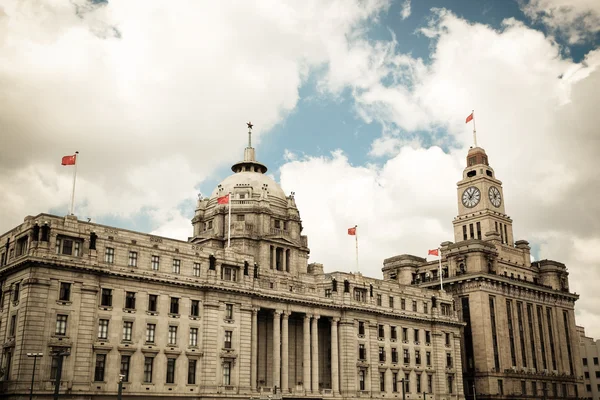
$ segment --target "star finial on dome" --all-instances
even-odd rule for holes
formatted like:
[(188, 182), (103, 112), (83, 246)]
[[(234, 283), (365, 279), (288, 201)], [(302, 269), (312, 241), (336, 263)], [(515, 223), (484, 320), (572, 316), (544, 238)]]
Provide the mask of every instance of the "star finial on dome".
[(248, 135), (249, 135), (248, 148), (251, 148), (251, 136), (253, 125), (251, 122), (248, 122), (247, 124), (248, 130), (249, 128)]

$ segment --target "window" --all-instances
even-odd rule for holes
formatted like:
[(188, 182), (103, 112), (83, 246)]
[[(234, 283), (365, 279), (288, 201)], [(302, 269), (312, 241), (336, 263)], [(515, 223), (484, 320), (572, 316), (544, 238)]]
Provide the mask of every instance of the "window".
[(420, 333), (419, 329), (414, 329), (414, 339), (415, 343), (419, 343), (420, 339)]
[(223, 266), (222, 271), (222, 280), (236, 282), (237, 280), (237, 268), (232, 267), (228, 266)]
[(332, 296), (332, 290), (328, 288), (329, 289), (325, 289), (325, 297), (327, 298), (331, 298)]
[(584, 374), (584, 377), (587, 379), (591, 378), (590, 377), (589, 371), (588, 373), (587, 370)]
[(453, 377), (452, 375), (448, 375), (447, 380), (448, 388), (447, 390), (449, 394), (452, 394), (453, 392)]
[(450, 346), (450, 333), (445, 333), (445, 344), (446, 346)]
[(465, 242), (468, 238), (467, 234), (467, 230), (466, 225), (463, 225), (462, 230), (463, 228), (463, 240), (465, 240)]
[(397, 330), (395, 326), (391, 326), (390, 329), (390, 331), (391, 335), (390, 335), (392, 340), (396, 340), (397, 338)]
[(379, 362), (385, 362), (385, 348), (383, 347), (379, 347)]
[(415, 363), (416, 365), (420, 365), (421, 363), (421, 357), (420, 350), (415, 350)]
[(598, 357), (594, 357), (593, 360), (594, 365), (597, 365), (595, 366), (599, 365), (599, 362)]
[(358, 332), (359, 335), (364, 335), (365, 333), (365, 328), (364, 323), (363, 321), (359, 321)]
[(451, 353), (446, 353), (446, 364), (447, 368), (452, 368), (452, 357)]
[(132, 335), (133, 321), (124, 321), (123, 324), (123, 331), (122, 340), (125, 341), (131, 341), (132, 339)]
[(433, 376), (428, 374), (427, 377), (427, 391), (429, 394), (433, 393), (432, 377)]
[(81, 252), (81, 240), (76, 240), (64, 238), (56, 238), (56, 254), (80, 256)]
[(95, 370), (94, 377), (94, 381), (101, 382), (99, 381), (104, 381), (104, 375), (106, 358), (106, 354), (97, 354), (96, 357)]
[(245, 215), (243, 214), (239, 214), (236, 216), (236, 220), (239, 222), (244, 222), (245, 220)]
[(156, 295), (150, 294), (148, 298), (148, 311), (152, 312), (156, 312), (157, 310), (157, 306), (158, 296)]
[(167, 361), (167, 368), (166, 383), (174, 383), (175, 371), (175, 365), (176, 359), (174, 358), (168, 358)]
[(9, 330), (9, 335), (10, 337), (14, 337), (15, 335), (17, 319), (17, 314), (13, 314), (11, 317), (11, 320)]
[(126, 292), (125, 303), (125, 308), (128, 309), (135, 309), (135, 292)]
[(405, 393), (409, 393), (410, 391), (410, 377), (409, 373), (405, 373), (404, 388)]
[(146, 331), (146, 342), (149, 343), (154, 343), (155, 339), (155, 333), (156, 325), (154, 324), (147, 324)]
[(212, 229), (213, 227), (213, 221), (211, 220), (209, 221), (208, 221), (207, 225), (207, 229)]
[(403, 360), (404, 364), (410, 364), (410, 357), (409, 350), (406, 348), (404, 348), (403, 351)]
[(152, 357), (145, 357), (144, 362), (144, 383), (150, 383), (152, 382), (153, 368), (153, 362), (154, 358)]
[(421, 393), (421, 374), (417, 373), (416, 376), (416, 389), (417, 393)]
[(59, 300), (64, 301), (70, 301), (70, 300), (71, 283), (62, 282), (60, 283)]
[(223, 369), (222, 374), (223, 372), (223, 385), (228, 386), (231, 384), (231, 361), (227, 361), (223, 363)]
[(230, 320), (233, 319), (233, 304), (226, 304), (225, 317), (225, 318)]
[(231, 349), (232, 347), (232, 331), (226, 330), (224, 336), (224, 345), (223, 347), (227, 349)]
[(176, 345), (177, 343), (177, 326), (169, 326), (168, 333), (168, 344), (171, 345)]
[(412, 303), (412, 310), (413, 312), (417, 312), (417, 301), (413, 300)]
[(280, 220), (275, 220), (274, 223), (274, 227), (279, 229), (280, 227)]
[(393, 372), (392, 375), (392, 392), (398, 392), (398, 384), (397, 386), (398, 380), (398, 374), (397, 372)]
[(431, 332), (427, 330), (425, 332), (425, 343), (427, 344), (431, 344)]
[(408, 341), (408, 328), (402, 328), (402, 340), (406, 342)]
[(537, 395), (537, 383), (536, 381), (532, 381), (531, 383), (532, 393), (533, 395)]
[(196, 370), (197, 360), (193, 359), (189, 359), (188, 362), (188, 378), (187, 383), (190, 384), (195, 384), (196, 382)]
[(377, 306), (382, 306), (382, 296), (381, 294), (377, 294), (376, 296)]
[(588, 365), (588, 362), (587, 358), (583, 358), (583, 365), (586, 366)]
[(359, 344), (359, 359), (362, 360), (366, 360), (366, 352), (365, 345), (363, 344)]
[(158, 271), (159, 269), (160, 261), (160, 257), (156, 255), (152, 255), (151, 258), (151, 266), (152, 270)]
[(200, 309), (198, 300), (191, 300), (190, 314), (191, 316), (198, 317), (199, 315), (199, 309)]
[(397, 363), (398, 361), (398, 353), (396, 348), (391, 348), (391, 351), (392, 363)]
[(189, 346), (193, 347), (197, 346), (198, 342), (198, 328), (190, 328), (189, 345)]
[(173, 297), (171, 297), (170, 300), (170, 314), (179, 314), (179, 298)]
[(379, 339), (383, 339), (385, 338), (385, 334), (384, 325), (379, 324), (378, 327), (378, 337)]
[(380, 390), (382, 392), (386, 391), (385, 390), (385, 372), (379, 372)]
[(431, 353), (432, 352), (428, 351), (426, 353), (426, 364), (427, 366), (431, 366)]
[(112, 289), (107, 289), (103, 288), (101, 292), (101, 306), (105, 306), (109, 307), (112, 306)]
[(120, 374), (123, 375), (123, 382), (128, 382), (129, 380), (130, 360), (130, 356), (128, 355), (122, 355), (121, 357), (121, 361)]
[(180, 272), (181, 261), (178, 259), (173, 259), (173, 265), (172, 272), (175, 274), (179, 274)]
[(394, 308), (394, 298), (393, 296), (389, 296), (389, 306), (390, 308)]
[(59, 356), (53, 355), (51, 359), (50, 376), (50, 380), (54, 381), (56, 378), (58, 370), (59, 358)]
[(401, 310), (405, 310), (406, 308), (406, 303), (404, 298), (402, 298), (401, 301)]
[(56, 327), (55, 334), (63, 336), (66, 335), (67, 325), (67, 320), (68, 316), (66, 315), (57, 315), (56, 323)]
[(14, 285), (13, 294), (13, 302), (17, 302), (19, 301), (20, 293), (20, 282), (16, 282)]
[(198, 277), (200, 276), (200, 263), (195, 262), (193, 265), (193, 276)]
[(502, 395), (504, 394), (503, 387), (503, 381), (500, 379), (498, 379), (498, 394)]
[(364, 391), (365, 389), (365, 370), (361, 369), (359, 371), (359, 389), (360, 391)]
[(589, 392), (591, 392), (591, 384), (586, 384), (586, 390)]
[(99, 322), (98, 335), (98, 339), (107, 339), (108, 335), (108, 331), (109, 321), (108, 319), (100, 319)]
[(107, 263), (114, 263), (114, 258), (115, 252), (114, 248), (108, 247), (105, 250), (105, 260), (103, 260)]
[(600, 371), (595, 371), (595, 376), (596, 378), (600, 378)]
[(423, 304), (423, 311), (424, 313), (428, 313), (428, 304), (429, 303), (425, 302)]
[(128, 266), (133, 267), (137, 267), (137, 265), (138, 253), (134, 251), (129, 251), (129, 257)]

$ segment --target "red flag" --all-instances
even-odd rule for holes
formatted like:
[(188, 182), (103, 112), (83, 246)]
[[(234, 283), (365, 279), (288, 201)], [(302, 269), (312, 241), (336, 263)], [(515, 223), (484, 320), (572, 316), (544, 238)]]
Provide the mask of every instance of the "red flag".
[(228, 204), (229, 202), (229, 194), (226, 195), (221, 197), (220, 196), (217, 200), (217, 203), (220, 204)]
[(355, 227), (349, 228), (348, 229), (348, 235), (356, 235), (356, 225)]
[(435, 250), (428, 250), (428, 255), (430, 255), (439, 256), (439, 252), (438, 249), (433, 249)]
[(70, 165), (75, 165), (76, 163), (76, 155), (68, 155), (70, 156), (66, 156), (62, 157), (62, 160), (61, 165), (65, 166)]
[(470, 122), (474, 117), (472, 112), (466, 119), (466, 123)]

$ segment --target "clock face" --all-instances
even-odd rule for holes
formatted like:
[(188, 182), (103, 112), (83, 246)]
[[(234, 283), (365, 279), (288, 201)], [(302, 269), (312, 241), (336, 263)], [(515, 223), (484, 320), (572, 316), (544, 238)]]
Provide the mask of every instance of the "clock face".
[(471, 186), (466, 189), (463, 193), (462, 198), (462, 202), (464, 206), (470, 208), (474, 207), (479, 203), (481, 195), (479, 189), (473, 186)]
[(500, 192), (498, 188), (492, 185), (489, 189), (489, 197), (490, 201), (495, 207), (499, 207), (501, 203), (501, 196)]

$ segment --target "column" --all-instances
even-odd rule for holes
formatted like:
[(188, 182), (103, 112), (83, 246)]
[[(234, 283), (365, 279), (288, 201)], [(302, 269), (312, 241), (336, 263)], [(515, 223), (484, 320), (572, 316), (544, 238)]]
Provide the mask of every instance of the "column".
[(252, 316), (251, 339), (251, 390), (254, 392), (257, 388), (257, 359), (258, 355), (257, 353), (258, 345), (257, 341), (258, 341), (257, 317), (258, 309), (253, 307), (252, 312)]
[(317, 315), (314, 315), (312, 321), (312, 387), (311, 385), (313, 394), (319, 393), (319, 369), (318, 336), (318, 319), (321, 318)]
[(289, 313), (285, 311), (282, 316), (281, 341), (281, 363), (282, 367), (281, 374), (281, 387), (282, 393), (289, 393), (288, 376), (288, 341), (289, 337), (288, 332), (288, 321)]
[(310, 350), (310, 323), (311, 315), (306, 314), (304, 318), (303, 335), (303, 387), (306, 393), (310, 393), (311, 386), (310, 383), (311, 379), (310, 370), (310, 363), (311, 359)]
[(339, 393), (339, 368), (338, 345), (338, 324), (339, 318), (332, 318), (331, 327), (331, 362), (332, 384), (332, 388), (334, 396)]
[(286, 249), (283, 249), (282, 247), (282, 271), (287, 271), (286, 253)]
[(275, 310), (273, 316), (273, 358), (272, 362), (273, 379), (273, 388), (277, 387), (278, 389), (281, 387), (280, 382), (280, 366), (281, 362), (280, 357), (281, 344), (280, 333), (280, 321), (281, 311)]
[(271, 246), (272, 258), (271, 270), (272, 269), (276, 269), (276, 246), (272, 245), (274, 246)]

